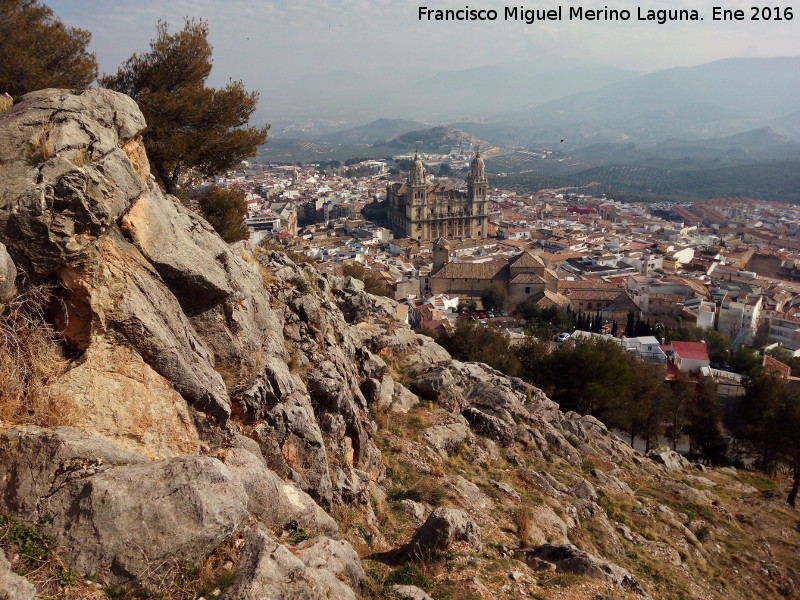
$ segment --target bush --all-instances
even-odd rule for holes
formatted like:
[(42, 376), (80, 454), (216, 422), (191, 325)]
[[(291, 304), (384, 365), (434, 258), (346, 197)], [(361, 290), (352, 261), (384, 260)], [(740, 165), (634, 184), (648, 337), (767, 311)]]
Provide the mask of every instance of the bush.
[(217, 186), (211, 186), (199, 201), (199, 207), (202, 215), (224, 240), (228, 243), (249, 239), (249, 231), (245, 223), (247, 208), (244, 191), (221, 188)]
[(21, 558), (30, 565), (34, 565), (47, 559), (51, 556), (56, 545), (55, 538), (45, 533), (38, 527), (19, 522), (7, 515), (0, 515), (0, 539), (14, 545)]

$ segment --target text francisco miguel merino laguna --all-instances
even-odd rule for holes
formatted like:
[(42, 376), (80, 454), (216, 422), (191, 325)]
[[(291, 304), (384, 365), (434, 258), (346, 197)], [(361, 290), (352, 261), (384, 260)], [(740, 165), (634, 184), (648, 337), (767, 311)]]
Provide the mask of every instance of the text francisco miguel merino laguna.
[[(507, 6), (501, 10), (464, 7), (460, 9), (433, 9), (422, 6), (418, 7), (418, 21), (495, 21), (501, 18), (505, 21), (520, 21), (529, 25), (541, 21), (559, 21), (563, 20), (576, 21), (649, 21), (663, 24), (669, 21), (700, 21), (704, 20), (699, 11), (694, 9), (650, 9), (638, 7), (633, 11), (626, 9), (616, 9), (605, 6), (601, 9), (587, 9), (581, 6), (572, 5), (564, 7), (560, 5), (555, 7), (530, 9), (523, 6)], [(715, 6), (710, 11), (710, 19), (715, 21), (768, 20), (776, 21), (791, 20), (793, 16), (791, 7), (750, 7), (747, 12), (741, 9), (733, 10)]]

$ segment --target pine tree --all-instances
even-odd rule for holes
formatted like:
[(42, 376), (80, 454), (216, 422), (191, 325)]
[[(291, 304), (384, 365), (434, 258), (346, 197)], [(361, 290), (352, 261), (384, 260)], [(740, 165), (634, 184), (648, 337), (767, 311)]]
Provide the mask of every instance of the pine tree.
[(149, 126), (143, 135), (153, 169), (168, 193), (175, 195), (179, 179), (186, 169), (193, 169), (202, 176), (212, 176), (239, 164), (242, 160), (256, 154), (258, 145), (265, 143), (269, 126), (259, 128), (246, 126), (257, 105), (258, 93), (246, 91), (241, 81), (231, 82), (222, 89), (207, 88), (205, 83), (210, 73), (212, 49), (207, 39), (209, 31), (205, 21), (186, 20), (183, 30), (170, 35), (167, 23), (158, 22), (156, 39), (151, 41), (149, 52), (129, 58), (115, 75), (104, 75), (100, 81), (104, 86), (127, 94), (137, 101)]
[(87, 51), (91, 36), (90, 32), (82, 29), (67, 27), (58, 19), (53, 19), (53, 11), (36, 0), (1, 0), (0, 5), (0, 93), (4, 92), (16, 97), (35, 90), (49, 87), (82, 89), (91, 85), (97, 75), (97, 63), (94, 54)]

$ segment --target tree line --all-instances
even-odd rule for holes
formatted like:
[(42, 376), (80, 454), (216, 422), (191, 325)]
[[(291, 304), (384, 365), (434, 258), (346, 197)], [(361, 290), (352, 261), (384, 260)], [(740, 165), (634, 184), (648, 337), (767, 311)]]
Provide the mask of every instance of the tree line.
[[(500, 329), (462, 320), (454, 329), (442, 333), (424, 332), (433, 337), (458, 360), (483, 362), (509, 375), (519, 377), (541, 389), (564, 410), (596, 416), (610, 428), (625, 433), (632, 445), (635, 438), (643, 439), (646, 452), (660, 442), (666, 442), (675, 450), (681, 440), (688, 439), (690, 455), (709, 464), (724, 465), (733, 463), (733, 447), (744, 449), (759, 469), (773, 475), (781, 464), (793, 470), (793, 482), (788, 501), (795, 506), (800, 479), (800, 387), (765, 371), (758, 355), (749, 349), (741, 349), (739, 358), (746, 367), (744, 378), (745, 395), (724, 414), (714, 379), (681, 375), (675, 380), (665, 380), (665, 366), (644, 360), (626, 351), (612, 339), (597, 337), (570, 340), (555, 347), (530, 336), (522, 345), (512, 345), (508, 336)], [(692, 337), (703, 333), (683, 331), (680, 335)]]

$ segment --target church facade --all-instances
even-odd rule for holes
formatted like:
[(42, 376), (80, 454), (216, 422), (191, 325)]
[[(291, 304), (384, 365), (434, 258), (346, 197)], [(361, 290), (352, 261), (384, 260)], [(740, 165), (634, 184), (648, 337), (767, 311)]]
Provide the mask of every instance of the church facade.
[(428, 183), (422, 161), (416, 156), (410, 168), (407, 182), (390, 184), (387, 188), (387, 215), (390, 228), (395, 236), (423, 241), (432, 241), (440, 238), (451, 239), (471, 238), (484, 239), (487, 235), (487, 182), (484, 163), (479, 150), (471, 163), (466, 192), (446, 185)]

